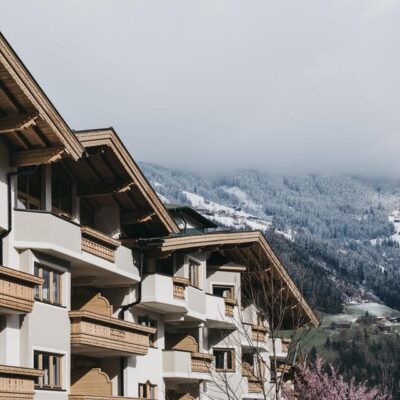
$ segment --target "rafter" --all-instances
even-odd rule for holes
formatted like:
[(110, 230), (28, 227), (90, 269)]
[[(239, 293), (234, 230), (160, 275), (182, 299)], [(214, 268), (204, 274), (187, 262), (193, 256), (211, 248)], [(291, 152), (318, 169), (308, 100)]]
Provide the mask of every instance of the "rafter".
[(125, 182), (117, 181), (115, 182), (89, 183), (83, 184), (83, 183), (78, 185), (78, 191), (77, 193), (79, 197), (93, 197), (109, 195), (116, 193), (121, 193), (126, 192), (130, 190), (133, 183), (131, 182)]
[(3, 117), (0, 118), (0, 134), (11, 133), (21, 131), (30, 127), (36, 125), (36, 120), (39, 116), (38, 113), (25, 113), (21, 114), (15, 114)]
[(153, 219), (156, 215), (157, 214), (153, 211), (145, 211), (147, 212), (139, 211), (128, 211), (130, 212), (125, 212), (121, 214), (121, 220), (122, 224), (126, 225), (133, 224), (139, 224), (147, 222)]
[(61, 146), (42, 149), (24, 150), (11, 153), (11, 165), (15, 167), (20, 167), (34, 165), (43, 164), (47, 164), (60, 161), (64, 152), (64, 148)]

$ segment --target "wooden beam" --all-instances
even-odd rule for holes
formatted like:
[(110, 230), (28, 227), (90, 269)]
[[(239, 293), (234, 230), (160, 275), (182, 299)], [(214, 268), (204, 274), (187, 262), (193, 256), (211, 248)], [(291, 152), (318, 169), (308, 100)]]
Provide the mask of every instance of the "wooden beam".
[(20, 167), (34, 165), (43, 164), (47, 164), (60, 161), (64, 152), (64, 147), (58, 146), (44, 149), (24, 150), (19, 151), (11, 153), (11, 165), (15, 167)]
[(0, 118), (0, 134), (11, 133), (18, 131), (21, 131), (37, 124), (35, 121), (38, 117), (38, 113), (24, 113), (22, 114), (16, 114), (3, 117)]
[(149, 221), (154, 218), (157, 214), (153, 211), (145, 211), (147, 212), (139, 211), (133, 211), (131, 212), (125, 212), (121, 214), (121, 221), (123, 225), (135, 224), (139, 224), (144, 223)]
[(110, 195), (114, 193), (122, 193), (130, 190), (130, 189), (133, 184), (132, 182), (127, 182), (115, 181), (117, 182), (89, 183), (83, 184), (79, 184), (77, 194), (80, 197), (94, 197), (101, 196)]

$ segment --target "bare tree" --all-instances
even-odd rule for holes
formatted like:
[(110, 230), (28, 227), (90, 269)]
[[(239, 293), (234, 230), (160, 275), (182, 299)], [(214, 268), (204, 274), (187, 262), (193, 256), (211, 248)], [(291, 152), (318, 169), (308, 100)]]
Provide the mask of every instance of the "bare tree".
[[(253, 250), (249, 255), (247, 262), (248, 270), (242, 274), (241, 293), (235, 332), (221, 330), (217, 333), (226, 347), (234, 347), (242, 350), (234, 353), (235, 364), (240, 366), (241, 371), (241, 382), (232, 378), (232, 372), (219, 369), (214, 365), (212, 369), (211, 376), (214, 392), (209, 397), (215, 399), (221, 399), (238, 400), (242, 398), (243, 380), (247, 380), (247, 386), (253, 393), (258, 392), (258, 398), (280, 400), (281, 389), (284, 384), (293, 379), (293, 371), (302, 354), (302, 343), (304, 338), (313, 326), (308, 315), (304, 311), (305, 301), (302, 296), (294, 296), (292, 288), (261, 250), (258, 254)], [(266, 342), (268, 347), (268, 353), (266, 349)], [(250, 358), (245, 356), (250, 354)]]

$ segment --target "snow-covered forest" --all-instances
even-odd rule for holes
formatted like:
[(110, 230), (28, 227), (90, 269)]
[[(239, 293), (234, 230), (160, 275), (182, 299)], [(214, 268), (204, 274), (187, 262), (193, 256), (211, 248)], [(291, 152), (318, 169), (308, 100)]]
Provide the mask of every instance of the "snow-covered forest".
[(321, 311), (338, 312), (342, 302), (352, 302), (376, 296), (389, 306), (400, 309), (400, 255), (398, 226), (400, 221), (397, 211), (400, 207), (400, 181), (384, 179), (371, 179), (348, 176), (320, 176), (316, 175), (296, 176), (271, 175), (250, 170), (246, 170), (211, 178), (190, 173), (142, 163), (145, 174), (164, 202), (192, 205), (209, 218), (230, 229), (262, 229), (278, 254), (303, 286), (305, 292)]

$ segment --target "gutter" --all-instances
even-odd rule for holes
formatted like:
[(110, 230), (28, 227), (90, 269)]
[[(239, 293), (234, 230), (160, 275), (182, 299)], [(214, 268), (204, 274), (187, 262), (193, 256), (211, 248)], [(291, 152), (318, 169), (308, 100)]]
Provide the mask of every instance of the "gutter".
[(8, 227), (6, 231), (0, 235), (0, 266), (4, 265), (3, 264), (3, 242), (5, 238), (9, 235), (12, 230), (12, 199), (11, 201), (12, 194), (12, 190), (11, 186), (13, 177), (17, 176), (30, 175), (35, 173), (38, 169), (38, 165), (35, 165), (33, 169), (28, 171), (21, 171), (11, 172), (7, 174), (7, 199), (8, 221)]

